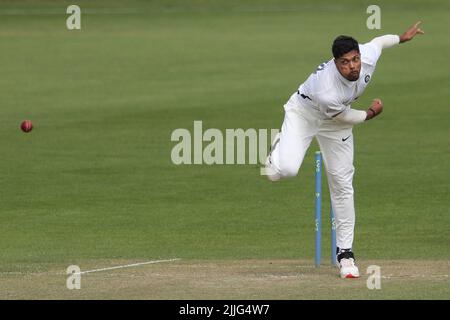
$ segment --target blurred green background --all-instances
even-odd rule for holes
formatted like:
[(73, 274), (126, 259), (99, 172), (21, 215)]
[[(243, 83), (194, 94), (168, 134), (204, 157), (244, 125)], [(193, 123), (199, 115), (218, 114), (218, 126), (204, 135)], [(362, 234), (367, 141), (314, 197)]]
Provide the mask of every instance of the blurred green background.
[[(449, 1), (378, 1), (382, 15), (382, 30), (368, 30), (366, 25), (368, 1), (314, 1), (76, 1), (82, 10), (81, 30), (67, 31), (65, 9), (72, 1), (1, 1), (0, 6), (1, 113), (0, 140), (0, 271), (15, 271), (44, 268), (47, 263), (74, 263), (86, 259), (146, 259), (175, 257), (187, 259), (302, 258), (314, 260), (314, 153), (318, 144), (312, 145), (296, 178), (272, 184), (259, 174), (259, 165), (174, 165), (169, 157), (175, 143), (170, 140), (171, 132), (179, 127), (193, 131), (193, 120), (203, 120), (203, 129), (250, 128), (261, 129), (280, 128), (283, 117), (282, 105), (320, 63), (331, 58), (331, 42), (339, 34), (352, 35), (362, 43), (382, 34), (399, 34), (419, 19), (427, 35), (383, 52), (371, 84), (354, 108), (365, 109), (374, 97), (384, 100), (385, 109), (381, 117), (355, 128), (355, 193), (357, 220), (354, 247), (356, 257), (362, 259), (448, 259), (450, 238), (449, 195), (449, 125), (450, 77), (448, 63), (450, 48), (448, 28), (450, 22)], [(326, 262), (329, 254), (328, 195), (324, 187), (323, 255)], [(32, 119), (35, 129), (28, 135), (19, 130), (23, 119)]]

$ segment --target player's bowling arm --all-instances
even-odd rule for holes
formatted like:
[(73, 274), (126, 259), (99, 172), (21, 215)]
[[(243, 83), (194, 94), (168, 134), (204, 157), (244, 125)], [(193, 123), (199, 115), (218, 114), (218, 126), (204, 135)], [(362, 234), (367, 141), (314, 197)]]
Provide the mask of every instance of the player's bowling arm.
[(383, 104), (381, 100), (379, 99), (374, 99), (371, 105), (367, 111), (366, 113), (367, 113), (366, 121), (371, 119), (375, 117), (381, 113), (383, 109)]
[(383, 102), (379, 99), (374, 99), (371, 105), (367, 111), (358, 110), (354, 109), (348, 109), (336, 115), (334, 118), (339, 122), (351, 124), (353, 125), (358, 124), (371, 119), (375, 117), (381, 113), (383, 109)]
[(353, 109), (348, 109), (336, 115), (334, 118), (335, 119), (339, 122), (355, 125), (361, 123), (365, 121), (367, 117), (367, 112), (365, 111)]

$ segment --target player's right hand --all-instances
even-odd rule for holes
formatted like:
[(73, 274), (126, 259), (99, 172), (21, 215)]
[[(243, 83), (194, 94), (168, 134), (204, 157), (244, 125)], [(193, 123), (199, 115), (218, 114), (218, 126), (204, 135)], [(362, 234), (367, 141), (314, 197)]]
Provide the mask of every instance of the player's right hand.
[(366, 113), (367, 113), (366, 120), (369, 120), (375, 117), (381, 113), (383, 109), (383, 104), (381, 100), (379, 99), (374, 99), (372, 103), (368, 109)]
[(382, 112), (383, 108), (383, 104), (381, 100), (377, 98), (378, 99), (374, 99), (370, 107), (371, 108), (375, 111), (376, 115), (380, 114)]

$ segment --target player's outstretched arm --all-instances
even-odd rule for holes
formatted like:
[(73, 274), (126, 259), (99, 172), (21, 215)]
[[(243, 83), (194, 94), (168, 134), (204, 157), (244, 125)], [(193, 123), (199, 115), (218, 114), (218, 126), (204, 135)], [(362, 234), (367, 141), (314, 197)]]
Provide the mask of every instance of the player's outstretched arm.
[(374, 46), (378, 47), (380, 54), (383, 49), (392, 47), (400, 43), (404, 42), (409, 41), (419, 34), (424, 34), (424, 31), (420, 29), (419, 25), (420, 25), (421, 21), (418, 21), (411, 27), (406, 30), (403, 34), (399, 35), (385, 35), (374, 38), (371, 42)]
[(419, 34), (424, 34), (424, 31), (420, 29), (419, 25), (421, 24), (421, 21), (417, 21), (413, 26), (406, 30), (403, 34), (399, 36), (400, 40), (399, 42), (401, 43), (409, 41)]

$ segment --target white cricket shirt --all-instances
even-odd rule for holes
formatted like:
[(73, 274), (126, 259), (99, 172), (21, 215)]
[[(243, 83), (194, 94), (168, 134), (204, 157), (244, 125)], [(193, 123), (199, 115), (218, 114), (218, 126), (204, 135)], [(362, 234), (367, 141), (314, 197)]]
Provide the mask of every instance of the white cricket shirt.
[(369, 83), (375, 70), (376, 64), (381, 54), (381, 48), (371, 42), (365, 44), (359, 45), (361, 60), (361, 67), (360, 76), (357, 81), (349, 81), (342, 76), (335, 65), (334, 59), (320, 65), (315, 72), (311, 74), (308, 78), (299, 88), (299, 93), (304, 96), (299, 95), (299, 99), (306, 105), (310, 105), (318, 109), (328, 117), (332, 117), (350, 108), (352, 103), (362, 94)]

